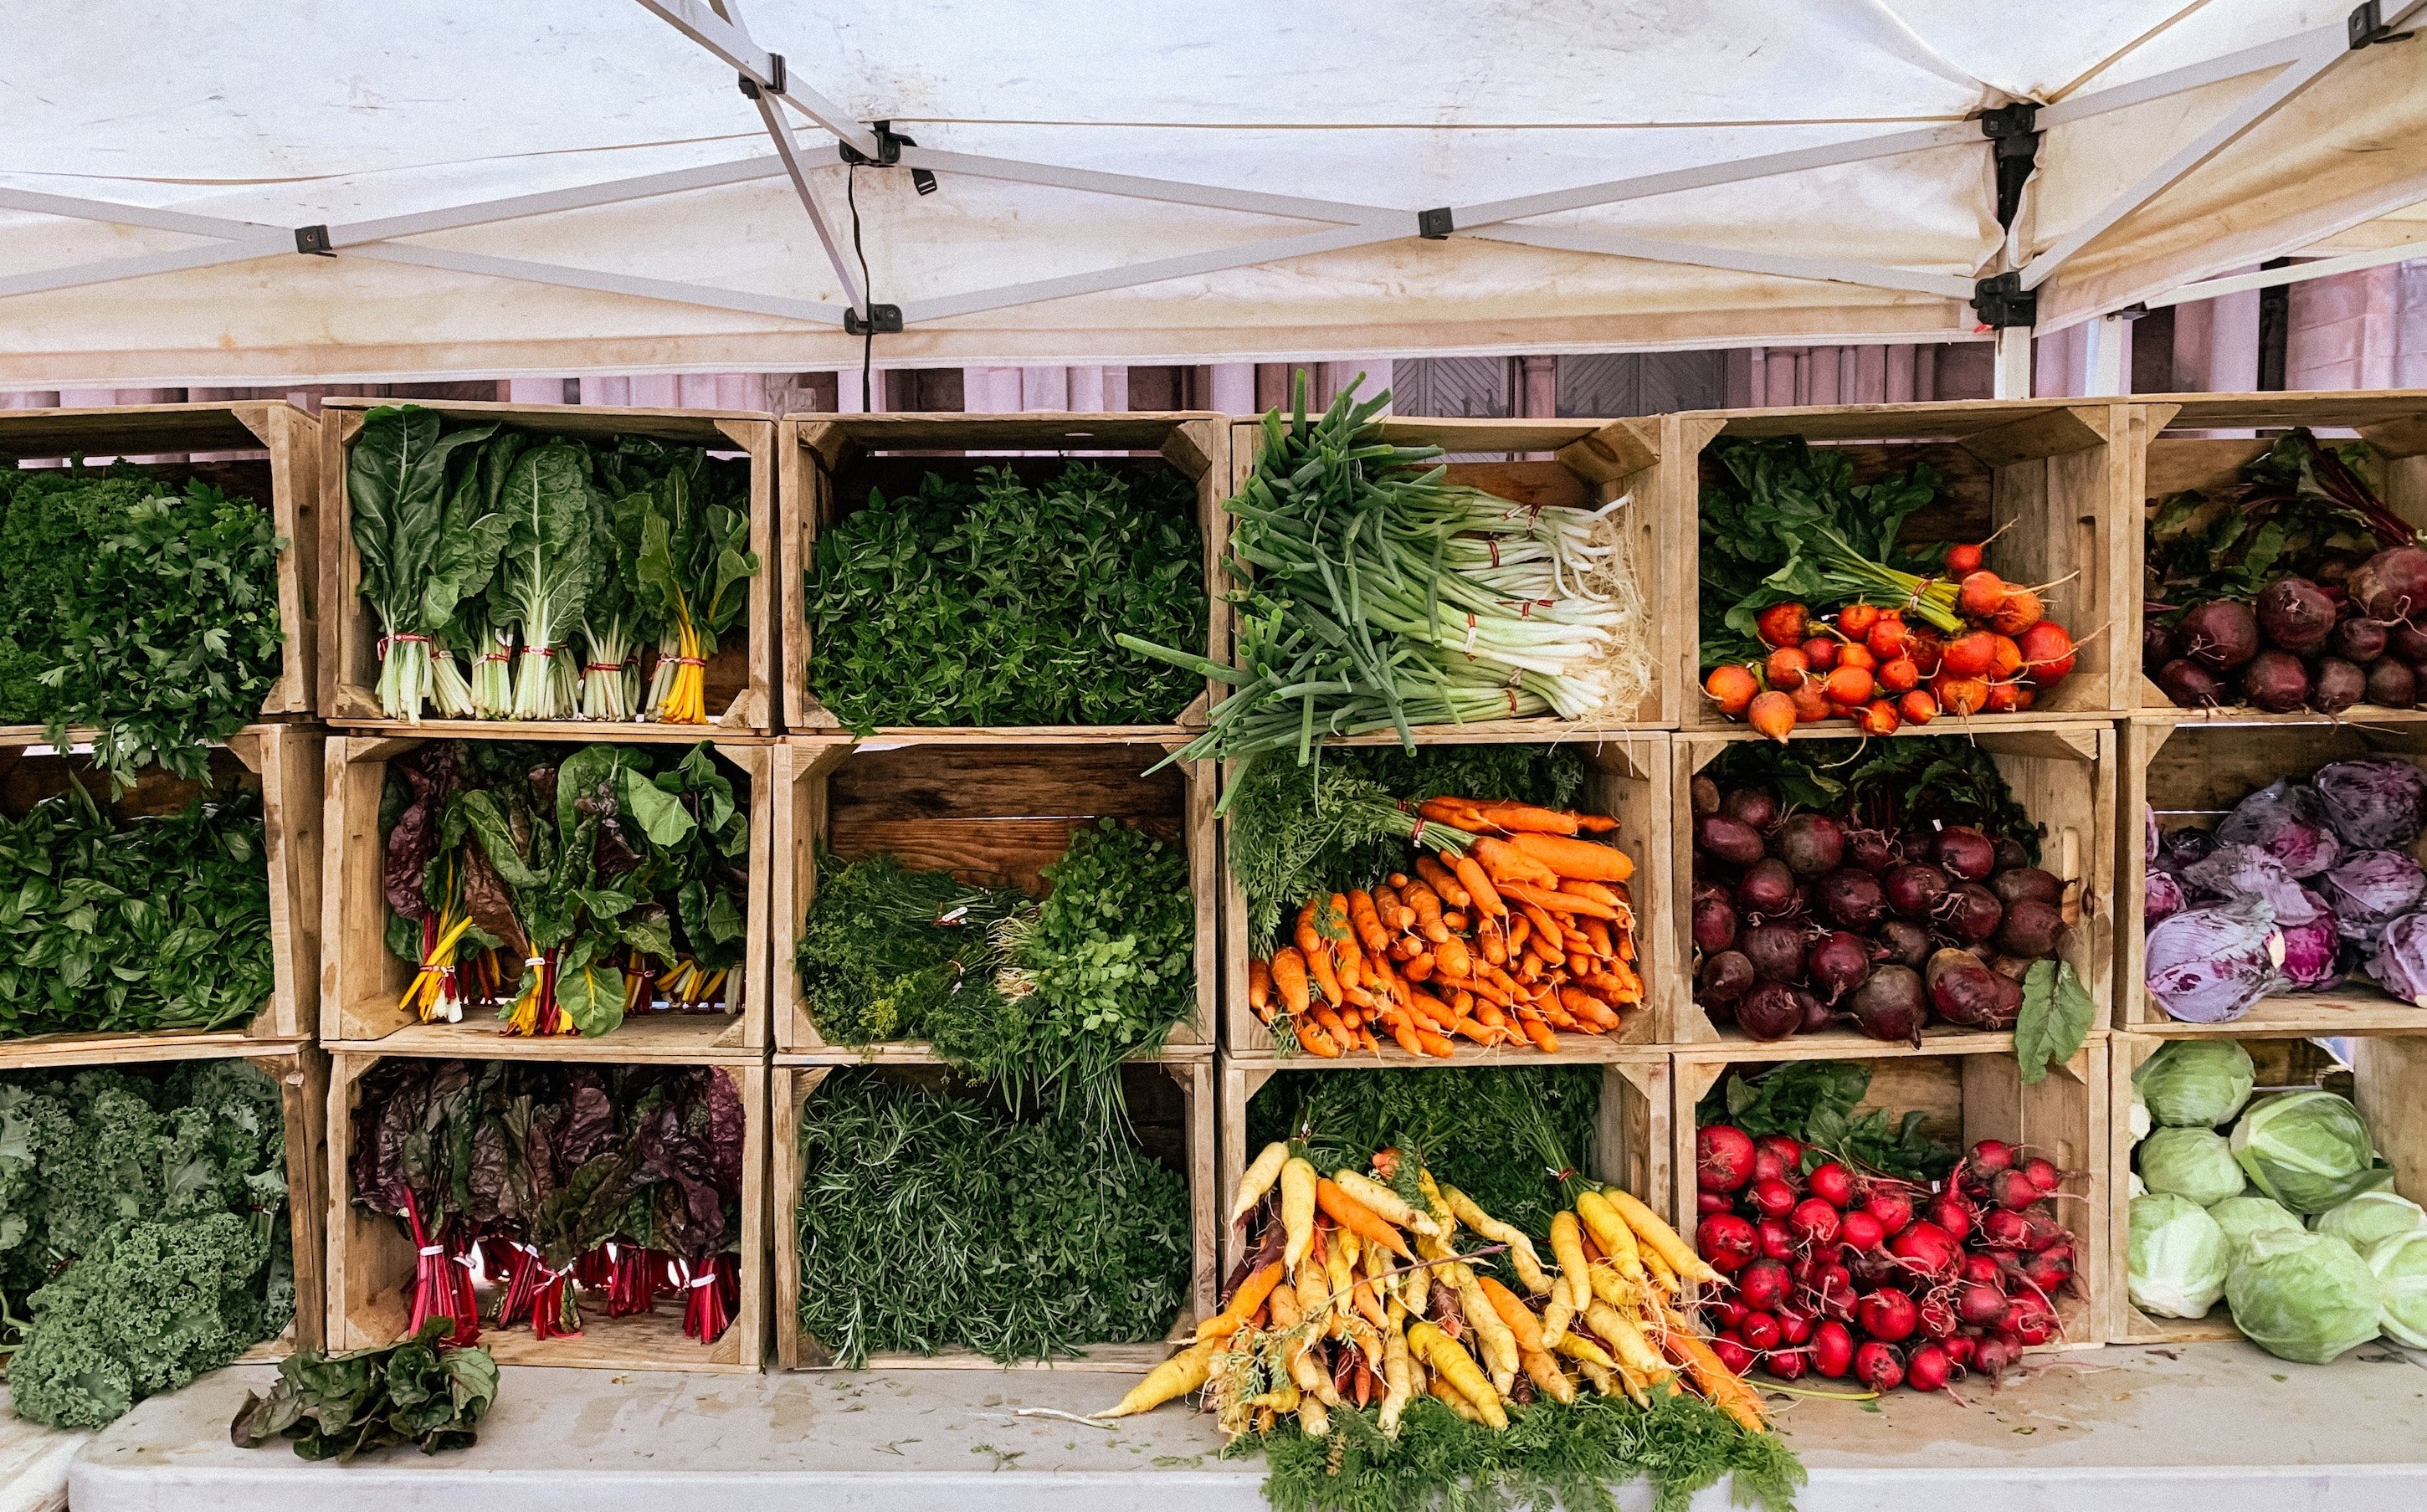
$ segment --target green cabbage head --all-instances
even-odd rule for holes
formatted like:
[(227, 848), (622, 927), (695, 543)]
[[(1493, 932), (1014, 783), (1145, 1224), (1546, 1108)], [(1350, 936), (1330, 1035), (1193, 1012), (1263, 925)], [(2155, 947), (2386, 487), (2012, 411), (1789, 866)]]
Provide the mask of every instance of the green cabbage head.
[(2225, 1291), (2229, 1260), (2224, 1234), (2201, 1206), (2180, 1195), (2159, 1194), (2137, 1198), (2129, 1204), (2128, 1293), (2133, 1304), (2146, 1313), (2194, 1319), (2205, 1315)]
[(2378, 1241), (2362, 1253), (2377, 1280), (2380, 1293), (2379, 1324), (2385, 1335), (2411, 1348), (2427, 1348), (2427, 1227), (2411, 1229)]
[(2250, 1055), (2238, 1042), (2224, 1039), (2188, 1039), (2166, 1042), (2134, 1073), (2133, 1082), (2152, 1119), (2159, 1126), (2214, 1128), (2230, 1121), (2248, 1101), (2256, 1082), (2256, 1069)]
[(2362, 1115), (2348, 1099), (2319, 1089), (2276, 1094), (2252, 1104), (2232, 1131), (2232, 1153), (2256, 1187), (2294, 1212), (2308, 1215), (2321, 1214), (2360, 1194), (2390, 1183), (2393, 1172), (2376, 1152)]
[(2419, 1228), (2427, 1228), (2427, 1210), (2390, 1190), (2379, 1189), (2364, 1192), (2318, 1216), (2314, 1223), (2315, 1231), (2342, 1239), (2364, 1254), (2377, 1243)]
[(2252, 1239), (2261, 1231), (2305, 1231), (2303, 1220), (2268, 1196), (2247, 1193), (2211, 1206), (2207, 1211), (2223, 1232), (2233, 1260), (2238, 1260), (2245, 1254)]
[(2230, 1267), (2225, 1293), (2236, 1325), (2247, 1338), (2279, 1358), (2321, 1365), (2378, 1336), (2381, 1291), (2375, 1272), (2347, 1243), (2334, 1237), (2304, 1232), (2268, 1231), (2253, 1236), (2246, 1255)]
[(2169, 1127), (2158, 1129), (2137, 1149), (2140, 1173), (2151, 1193), (2179, 1195), (2205, 1209), (2240, 1195), (2246, 1189), (2244, 1176), (2226, 1139), (2207, 1127)]

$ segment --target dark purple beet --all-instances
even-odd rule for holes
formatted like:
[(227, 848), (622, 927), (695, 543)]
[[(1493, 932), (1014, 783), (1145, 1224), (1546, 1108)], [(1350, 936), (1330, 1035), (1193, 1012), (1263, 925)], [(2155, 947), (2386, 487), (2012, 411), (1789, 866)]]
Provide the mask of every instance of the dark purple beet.
[(2387, 648), (2390, 654), (2414, 666), (2427, 662), (2427, 631), (2405, 621), (2389, 626)]
[(1738, 919), (1735, 907), (1724, 897), (1705, 894), (1695, 899), (1692, 916), (1692, 935), (1696, 949), (1707, 955), (1730, 950), (1735, 941), (1738, 931)]
[(2142, 655), (2142, 664), (2147, 667), (2156, 668), (2175, 658), (2177, 653), (2174, 638), (2167, 628), (2154, 620), (2144, 623)]
[(1729, 817), (1764, 831), (1778, 821), (1779, 805), (1776, 796), (1765, 789), (1743, 789), (1728, 792), (1722, 798), (1719, 811)]
[(2354, 614), (2337, 624), (2331, 639), (2331, 648), (2334, 654), (2364, 667), (2386, 655), (2389, 636), (2383, 623)]
[(2299, 658), (2288, 652), (2269, 650), (2254, 658), (2242, 671), (2241, 679), (2244, 699), (2254, 707), (2271, 712), (2286, 713), (2304, 707), (2308, 697), (2310, 682), (2307, 670)]
[(1903, 964), (1892, 964), (1879, 967), (1854, 994), (1850, 1005), (1854, 1024), (1867, 1036), (1883, 1041), (1908, 1041), (1918, 1046), (1928, 1012), (1922, 980), (1917, 971)]
[(1846, 864), (1849, 868), (1874, 873), (1882, 871), (1895, 863), (1896, 854), (1890, 837), (1884, 831), (1873, 829), (1854, 829), (1847, 832)]
[(1998, 948), (2007, 954), (2028, 959), (2042, 959), (2054, 956), (2063, 926), (2061, 913), (2055, 905), (2033, 899), (2023, 899), (2007, 907), (1995, 937)]
[(1917, 969), (1927, 961), (1933, 948), (1929, 932), (1918, 924), (1902, 919), (1890, 919), (1881, 922), (1875, 934), (1887, 951), (1889, 961)]
[(2427, 551), (2416, 546), (2403, 546), (2377, 553), (2354, 571), (2348, 582), (2350, 597), (2362, 612), (2381, 621), (2400, 620), (2427, 608)]
[(2197, 606), (2184, 614), (2175, 626), (2175, 639), (2182, 657), (2211, 671), (2226, 671), (2249, 661), (2260, 649), (2259, 629), (2256, 614), (2249, 606), (2224, 599)]
[(1707, 956), (1697, 978), (1696, 1000), (1706, 1007), (1737, 1002), (1755, 984), (1756, 976), (1750, 959), (1740, 951), (1730, 950)]
[(1719, 812), (1720, 792), (1715, 781), (1706, 774), (1696, 774), (1691, 783), (1692, 810), (1697, 819)]
[(2062, 896), (2062, 884), (2054, 874), (2036, 867), (2023, 866), (1995, 873), (1989, 881), (1989, 886), (2002, 903), (2009, 906), (2027, 899), (2052, 904), (2061, 903)]
[(1793, 925), (1779, 923), (1762, 923), (1742, 931), (1738, 946), (1751, 962), (1758, 976), (1769, 982), (1793, 983), (1801, 980), (1804, 965), (1804, 932)]
[(2017, 870), (2030, 866), (2028, 854), (2018, 841), (2008, 836), (1999, 836), (1994, 840), (1995, 870), (2001, 871)]
[(1832, 1004), (1867, 979), (1872, 967), (1869, 948), (1860, 936), (1845, 931), (1832, 931), (1814, 942), (1806, 953), (1805, 964), (1810, 980)]
[(1995, 846), (1982, 832), (1967, 826), (1950, 826), (1938, 834), (1934, 848), (1934, 859), (1943, 870), (1959, 881), (1977, 881), (1990, 875), (1996, 864)]
[(1781, 822), (1772, 838), (1775, 854), (1800, 877), (1816, 877), (1835, 870), (1842, 864), (1845, 851), (1843, 827), (1829, 816), (1800, 812)]
[(1945, 948), (1931, 956), (1925, 971), (1925, 984), (1931, 1008), (1940, 1017), (1967, 1028), (1985, 1028), (1999, 998), (1994, 972), (1968, 951)]
[(1735, 1006), (1735, 1022), (1751, 1038), (1766, 1041), (1784, 1039), (1799, 1031), (1803, 1020), (1803, 1004), (1797, 990), (1783, 983), (1771, 981), (1756, 984)]
[(2367, 691), (2367, 675), (2354, 663), (2337, 657), (2325, 657), (2318, 661), (2313, 675), (2308, 699), (2309, 707), (2326, 714), (2338, 714), (2361, 701)]
[(2369, 666), (2364, 702), (2382, 707), (2404, 708), (2414, 706), (2417, 696), (2417, 679), (2409, 664), (2386, 656)]
[(2305, 654), (2321, 647), (2336, 626), (2336, 602), (2305, 577), (2287, 577), (2270, 584), (2259, 595), (2255, 609), (2263, 639), (2276, 648)]
[(1815, 886), (1816, 910), (1821, 918), (1847, 930), (1867, 931), (1877, 924), (1886, 911), (1884, 892), (1880, 880), (1869, 872), (1847, 868), (1824, 875)]
[(1801, 1011), (1801, 1018), (1797, 1032), (1800, 1033), (1816, 1032), (1828, 1027), (1838, 1015), (1826, 1002), (1808, 991), (1797, 987), (1795, 994)]
[(1908, 862), (1890, 869), (1881, 879), (1889, 907), (1904, 919), (1924, 922), (1933, 917), (1938, 904), (1951, 886), (1947, 874), (1935, 866), (1921, 862)]
[(2177, 658), (2159, 667), (2155, 678), (2170, 700), (2177, 707), (2194, 708), (2214, 707), (2224, 700), (2224, 685), (2208, 670), (2186, 658)]
[(2005, 908), (1989, 889), (1976, 883), (1963, 883), (1951, 889), (1940, 909), (1943, 927), (1958, 939), (1974, 942), (1988, 940), (1997, 933)]
[(1722, 814), (1706, 816), (1695, 821), (1695, 844), (1719, 860), (1735, 865), (1750, 866), (1765, 857), (1766, 850), (1759, 831), (1748, 823)]
[(1792, 911), (1796, 886), (1794, 878), (1784, 863), (1774, 857), (1765, 857), (1746, 870), (1735, 889), (1735, 901), (1743, 913), (1760, 918), (1774, 918)]
[(2024, 1000), (2024, 990), (2019, 982), (1992, 972), (1991, 981), (1996, 999), (1984, 1027), (1998, 1032), (2011, 1031), (2018, 1021)]

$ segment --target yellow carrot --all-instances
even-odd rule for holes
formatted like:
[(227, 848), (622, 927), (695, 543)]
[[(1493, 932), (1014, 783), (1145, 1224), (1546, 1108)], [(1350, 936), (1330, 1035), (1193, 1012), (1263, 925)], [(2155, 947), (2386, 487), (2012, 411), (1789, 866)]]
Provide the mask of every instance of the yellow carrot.
[(1586, 1190), (1579, 1195), (1576, 1205), (1577, 1214), (1621, 1276), (1639, 1287), (1646, 1284), (1646, 1275), (1637, 1252), (1635, 1236), (1615, 1208), (1599, 1191)]
[(1585, 1312), (1592, 1303), (1588, 1263), (1583, 1250), (1579, 1222), (1573, 1211), (1561, 1211), (1553, 1218), (1550, 1236), (1554, 1254), (1558, 1261), (1571, 1308), (1577, 1313)]
[(1422, 1235), (1437, 1235), (1441, 1230), (1430, 1215), (1417, 1211), (1388, 1186), (1345, 1167), (1334, 1172), (1332, 1179), (1344, 1192), (1383, 1220)]
[(1605, 1187), (1602, 1194), (1643, 1244), (1655, 1251), (1677, 1276), (1713, 1286), (1721, 1283), (1724, 1278), (1698, 1256), (1681, 1237), (1644, 1204), (1621, 1187)]
[(1576, 1395), (1574, 1387), (1558, 1365), (1556, 1358), (1548, 1353), (1537, 1349), (1523, 1352), (1523, 1371), (1542, 1394), (1564, 1405), (1573, 1403)]
[(1294, 1157), (1284, 1161), (1279, 1178), (1281, 1194), (1281, 1215), (1285, 1236), (1284, 1265), (1294, 1274), (1312, 1240), (1318, 1174), (1306, 1159)]
[(1508, 1424), (1499, 1394), (1475, 1362), (1458, 1342), (1428, 1321), (1413, 1325), (1408, 1331), (1409, 1348), (1469, 1403), (1487, 1424), (1496, 1430), (1505, 1430)]
[(1395, 1438), (1400, 1418), (1413, 1393), (1413, 1374), (1406, 1338), (1398, 1327), (1388, 1327), (1383, 1330), (1385, 1390), (1377, 1424), (1385, 1436)]
[(1112, 1408), (1094, 1416), (1105, 1419), (1123, 1417), (1141, 1413), (1202, 1388), (1209, 1378), (1212, 1358), (1217, 1345), (1210, 1339), (1183, 1350), (1155, 1367)]
[(1286, 1143), (1277, 1141), (1268, 1145), (1243, 1174), (1227, 1222), (1236, 1223), (1251, 1212), (1272, 1187), (1288, 1157)]

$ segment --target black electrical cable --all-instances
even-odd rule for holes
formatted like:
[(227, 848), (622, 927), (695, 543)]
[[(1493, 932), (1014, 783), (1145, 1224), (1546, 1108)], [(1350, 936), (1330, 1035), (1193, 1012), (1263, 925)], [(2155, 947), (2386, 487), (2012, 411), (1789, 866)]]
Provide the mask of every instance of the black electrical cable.
[(861, 222), (855, 201), (855, 164), (847, 165), (846, 197), (851, 215), (853, 246), (860, 268), (864, 312), (862, 316), (863, 331), (862, 413), (872, 413), (871, 392), (872, 351), (874, 330), (872, 289), (861, 237)]

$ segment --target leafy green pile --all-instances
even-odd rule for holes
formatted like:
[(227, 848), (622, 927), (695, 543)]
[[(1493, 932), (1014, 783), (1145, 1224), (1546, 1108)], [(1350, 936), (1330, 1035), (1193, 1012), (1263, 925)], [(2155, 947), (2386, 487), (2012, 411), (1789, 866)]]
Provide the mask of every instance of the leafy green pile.
[(864, 734), (879, 726), (1116, 724), (1168, 724), (1202, 690), (1202, 677), (1121, 648), (1113, 638), (1123, 631), (1165, 644), (1202, 646), (1209, 617), (1194, 490), (1174, 471), (1116, 471), (1094, 463), (1069, 463), (1057, 477), (1028, 484), (1008, 465), (981, 469), (973, 480), (950, 481), (931, 472), (914, 494), (888, 500), (872, 489), (865, 506), (821, 530), (806, 577), (811, 692), (845, 724)]
[(1653, 1512), (1686, 1512), (1698, 1492), (1729, 1478), (1735, 1504), (1789, 1512), (1806, 1473), (1784, 1442), (1772, 1434), (1751, 1434), (1697, 1395), (1655, 1395), (1647, 1409), (1621, 1398), (1585, 1394), (1570, 1406), (1545, 1402), (1507, 1408), (1510, 1425), (1505, 1432), (1465, 1422), (1441, 1402), (1421, 1395), (1409, 1406), (1393, 1439), (1377, 1427), (1378, 1410), (1334, 1409), (1328, 1437), (1310, 1439), (1291, 1419), (1269, 1433), (1238, 1440), (1228, 1454), (1264, 1453), (1269, 1470), (1263, 1491), (1276, 1512), (1618, 1512), (1617, 1490), (1643, 1478), (1651, 1482)]
[[(57, 1427), (93, 1428), (110, 1423), (148, 1394), (180, 1388), (284, 1328), (295, 1306), (281, 1091), (246, 1061), (191, 1062), (165, 1074), (89, 1069), (68, 1074), (16, 1074), (0, 1082), (0, 1313), (18, 1337), (7, 1370), (13, 1409), (22, 1418)], [(30, 1320), (15, 1319), (8, 1299), (24, 1299)]]
[(890, 1081), (875, 1069), (837, 1070), (810, 1100), (800, 1138), (804, 1180), (798, 1217), (799, 1322), (842, 1365), (859, 1367), (871, 1352), (970, 1349), (1001, 1361), (1065, 1358), (1090, 1344), (1160, 1341), (1176, 1320), (1191, 1286), (1188, 1182), (1101, 1127), (1060, 1116), (1021, 1118), (959, 1094)]
[(930, 1015), (960, 991), (992, 996), (1001, 953), (992, 937), (992, 926), (1027, 903), (1016, 889), (965, 887), (948, 873), (906, 870), (892, 854), (881, 853), (854, 862), (821, 854), (816, 897), (807, 912), (795, 952), (795, 968), (821, 1035), (844, 1046), (929, 1037)]
[(1802, 602), (1817, 612), (1857, 600), (1880, 602), (1881, 581), (1849, 566), (1857, 561), (1908, 572), (1929, 573), (1944, 553), (1908, 550), (1897, 544), (1905, 518), (1934, 501), (1943, 480), (1924, 463), (1900, 476), (1856, 485), (1850, 461), (1840, 448), (1814, 448), (1800, 435), (1770, 438), (1720, 438), (1705, 453), (1717, 468), (1700, 490), (1701, 658), (1703, 671), (1722, 663), (1758, 660), (1763, 654), (1753, 619), (1764, 607), (1782, 602)]
[(1872, 1066), (1863, 1061), (1790, 1062), (1753, 1078), (1733, 1071), (1702, 1099), (1696, 1112), (1698, 1125), (1730, 1123), (1755, 1138), (1783, 1133), (1811, 1146), (1810, 1164), (1828, 1156), (1907, 1180), (1930, 1182), (1944, 1177), (1955, 1164), (1959, 1153), (1924, 1131), (1925, 1114), (1911, 1110), (1898, 1120), (1881, 1109), (1856, 1114), (1872, 1081)]
[(1490, 744), (1417, 748), (1326, 748), (1319, 761), (1303, 765), (1272, 754), (1244, 761), (1226, 796), (1230, 865), (1248, 903), (1251, 952), (1269, 954), (1283, 910), (1314, 894), (1365, 886), (1409, 865), (1411, 819), (1402, 807), (1444, 795), (1567, 807), (1581, 786), (1585, 762), (1580, 752), (1562, 746)]
[(0, 1039), (59, 1032), (142, 1032), (220, 1028), (251, 1018), (271, 995), (274, 979), (264, 833), (257, 798), (238, 790), (197, 800), (179, 815), (114, 821), (77, 782), (66, 793), (40, 801), (20, 820), (0, 819)]
[(477, 1440), (477, 1426), (492, 1406), (498, 1387), (498, 1369), (486, 1349), (444, 1350), (438, 1342), (445, 1325), (433, 1321), (412, 1340), (336, 1356), (300, 1351), (280, 1363), (278, 1377), (267, 1399), (249, 1392), (230, 1426), (235, 1445), (250, 1448), (283, 1434), (301, 1459), (349, 1462), (359, 1454), (392, 1444), (415, 1442), (427, 1454), (469, 1447)]
[(2373, 449), (2359, 442), (2330, 449), (2305, 428), (2281, 435), (2268, 450), (2243, 467), (2239, 484), (2208, 492), (2188, 491), (2149, 502), (2147, 512), (2144, 598), (2148, 610), (2171, 618), (2201, 603), (2218, 599), (2252, 600), (2270, 583), (2291, 574), (2328, 583), (2340, 582), (2366, 558), (2382, 549), (2415, 544), (2415, 529), (2384, 505), (2363, 472), (2374, 462)]
[(203, 776), (206, 742), (221, 740), (256, 717), (281, 669), (283, 636), (276, 586), (277, 538), (269, 509), (193, 480), (175, 489), (138, 464), (122, 463), (104, 468), (0, 469), (0, 723), (41, 723), (61, 749), (68, 727), (95, 728), (94, 759), (121, 786), (132, 784), (138, 768), (155, 762), (190, 780)]
[(1973, 826), (1993, 837), (2012, 838), (2034, 864), (2040, 856), (2042, 830), (2018, 803), (1991, 755), (1970, 740), (1956, 736), (1916, 736), (1868, 742), (1849, 761), (1838, 742), (1744, 742), (1728, 746), (1707, 770), (1721, 788), (1768, 786), (1786, 806), (1850, 817), (1870, 827), (1927, 831), (1939, 824)]
[(1545, 1066), (1283, 1072), (1274, 1077), (1247, 1105), (1247, 1145), (1251, 1153), (1275, 1141), (1302, 1139), (1318, 1168), (1326, 1173), (1345, 1166), (1362, 1171), (1374, 1151), (1392, 1146), (1415, 1155), (1413, 1162), (1473, 1196), (1485, 1211), (1535, 1235), (1547, 1234), (1552, 1216), (1569, 1205), (1557, 1171), (1540, 1161), (1510, 1156), (1518, 1134), (1545, 1120), (1565, 1158), (1591, 1163), (1603, 1075), (1597, 1066)]

